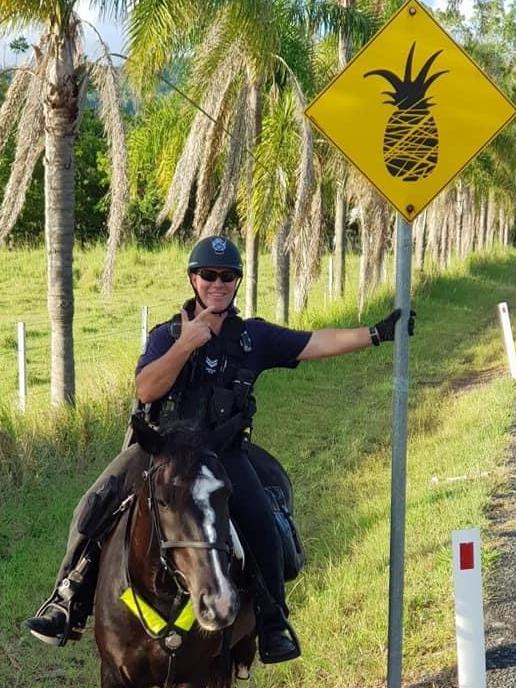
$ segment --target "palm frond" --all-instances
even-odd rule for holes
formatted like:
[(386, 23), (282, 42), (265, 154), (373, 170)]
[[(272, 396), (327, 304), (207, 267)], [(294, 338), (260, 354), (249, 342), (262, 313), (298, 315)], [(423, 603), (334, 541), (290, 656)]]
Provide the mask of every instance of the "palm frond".
[(312, 68), (315, 88), (319, 90), (325, 86), (337, 73), (339, 65), (338, 56), (338, 41), (336, 37), (330, 35), (320, 40), (317, 44), (313, 52)]
[(351, 2), (340, 2), (336, 0), (309, 0), (306, 4), (307, 21), (312, 33), (317, 33), (324, 36), (330, 35), (337, 36), (342, 35), (345, 39), (348, 59), (371, 38), (374, 33), (381, 27), (383, 20), (382, 7), (385, 3), (376, 3), (371, 1)]
[(128, 135), (128, 151), (130, 192), (132, 197), (138, 196), (142, 185), (150, 178), (154, 179), (165, 196), (170, 185), (173, 173), (182, 150), (193, 115), (192, 108), (186, 107), (177, 94), (173, 92), (164, 96), (155, 98), (147, 102), (138, 119), (138, 123), (131, 130)]
[(29, 68), (22, 67), (17, 70), (13, 79), (6, 93), (4, 101), (0, 109), (0, 153), (6, 145), (10, 132), (15, 128), (19, 114), (30, 87), (30, 82), (34, 78)]
[(283, 59), (278, 56), (277, 58), (283, 65), (289, 74), (292, 85), (292, 91), (294, 98), (294, 112), (297, 120), (301, 143), (300, 148), (300, 155), (297, 178), (297, 185), (293, 218), (292, 223), (291, 234), (295, 235), (307, 216), (311, 202), (315, 182), (314, 163), (314, 152), (312, 128), (304, 114), (307, 104), (303, 93), (297, 79)]
[(74, 11), (78, 0), (2, 0), (0, 7), (0, 32), (4, 34), (14, 30), (21, 30), (35, 24), (65, 29)]
[(43, 97), (44, 81), (43, 77), (46, 67), (46, 62), (40, 64), (37, 72), (30, 81), (28, 90), (18, 125), (18, 135), (14, 158), (11, 168), (11, 173), (5, 189), (0, 210), (0, 243), (4, 242), (14, 226), (23, 206), (34, 168), (44, 148), (44, 128)]
[(218, 195), (204, 226), (202, 232), (202, 236), (213, 234), (221, 230), (228, 212), (235, 201), (237, 192), (240, 171), (246, 137), (245, 132), (245, 113), (248, 84), (244, 82), (237, 99), (234, 114), (232, 135)]
[(389, 205), (378, 193), (368, 180), (355, 168), (349, 167), (346, 183), (346, 192), (349, 204), (353, 204), (356, 209), (359, 220), (361, 236), (361, 253), (359, 273), (358, 306), (359, 318), (363, 312), (369, 296), (383, 279), (385, 274), (385, 257), (391, 241), (391, 217), (392, 213)]
[(95, 4), (98, 8), (100, 17), (115, 20), (124, 20), (126, 17), (128, 12), (138, 4), (138, 0), (90, 0), (92, 5), (95, 1)]
[(128, 65), (128, 71), (133, 81), (139, 88), (144, 90), (146, 83), (150, 82), (168, 65), (172, 55), (183, 52), (191, 46), (193, 40), (192, 33), (198, 36), (211, 17), (218, 4), (215, 0), (163, 0), (139, 0), (130, 14), (128, 28), (130, 61)]
[(91, 75), (100, 99), (100, 115), (104, 125), (112, 168), (111, 177), (111, 200), (108, 221), (108, 242), (103, 274), (101, 279), (102, 289), (106, 294), (111, 291), (113, 282), (115, 254), (124, 232), (129, 200), (129, 190), (127, 152), (123, 119), (120, 105), (121, 101), (120, 90), (118, 81), (119, 75), (112, 62), (108, 47), (102, 42), (103, 57), (102, 62), (92, 66)]
[[(171, 216), (171, 225), (167, 233), (168, 237), (175, 233), (183, 221), (188, 205), (193, 186), (197, 176), (211, 120), (201, 110), (195, 116), (181, 156), (176, 167), (172, 181), (163, 207), (157, 219), (158, 224), (162, 223), (166, 217)], [(242, 65), (238, 59), (238, 51), (229, 51), (224, 60), (220, 63), (216, 74), (209, 84), (209, 88), (202, 103), (203, 109), (210, 113), (219, 112), (236, 76), (240, 70)]]
[(32, 25), (41, 25), (45, 23), (47, 17), (42, 7), (29, 0), (20, 0), (20, 3), (15, 0), (0, 3), (0, 36), (5, 36), (12, 32), (22, 31)]
[(191, 89), (198, 95), (202, 93), (205, 83), (211, 79), (228, 51), (238, 49), (241, 61), (246, 63), (251, 71), (250, 79), (260, 81), (267, 78), (272, 69), (273, 55), (281, 46), (279, 27), (275, 12), (281, 3), (277, 1), (272, 3), (268, 0), (223, 2), (213, 18), (196, 50), (191, 82)]
[[(187, 210), (193, 186), (197, 175), (208, 128), (208, 120), (198, 112), (192, 124), (181, 155), (177, 163), (171, 183), (162, 209), (159, 214), (156, 222), (159, 226), (170, 216), (171, 224), (167, 233), (168, 237), (172, 236), (180, 226)], [(220, 103), (215, 100), (212, 107)]]
[(248, 213), (252, 218), (254, 231), (260, 233), (269, 244), (293, 208), (294, 181), (299, 143), (296, 133), (293, 100), (291, 91), (285, 91), (277, 102), (273, 103), (263, 121), (260, 141), (255, 150), (256, 163), (254, 167), (250, 210), (246, 206), (246, 198), (244, 194), (238, 208), (248, 222)]
[(228, 29), (227, 18), (227, 9), (223, 9), (216, 15), (196, 49), (192, 67), (192, 71), (189, 81), (189, 90), (194, 98), (202, 98), (207, 82), (212, 82), (220, 71), (220, 67), (227, 59), (228, 54), (237, 55), (239, 60), (245, 59), (245, 49), (242, 43), (240, 33), (236, 34)]
[(201, 232), (209, 214), (215, 190), (215, 173), (218, 159), (226, 141), (225, 131), (229, 123), (232, 101), (228, 96), (221, 102), (219, 111), (216, 115), (216, 121), (209, 124), (203, 153), (203, 157), (200, 165), (196, 188), (196, 197), (193, 227), (197, 235)]

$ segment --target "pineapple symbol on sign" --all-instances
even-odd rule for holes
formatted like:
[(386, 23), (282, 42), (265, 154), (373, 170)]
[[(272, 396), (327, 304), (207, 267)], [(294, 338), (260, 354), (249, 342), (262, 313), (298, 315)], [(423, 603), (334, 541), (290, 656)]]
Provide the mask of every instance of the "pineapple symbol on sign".
[(391, 100), (384, 101), (385, 104), (394, 105), (396, 109), (389, 119), (385, 130), (383, 148), (384, 160), (388, 171), (392, 176), (408, 182), (420, 180), (429, 176), (435, 169), (438, 159), (439, 140), (436, 122), (429, 109), (434, 105), (427, 95), (428, 89), (438, 78), (450, 70), (437, 72), (427, 78), (430, 68), (442, 50), (437, 51), (427, 60), (413, 81), (412, 76), (412, 68), (416, 42), (411, 47), (407, 58), (403, 80), (394, 72), (384, 69), (378, 69), (367, 72), (364, 76), (378, 75), (386, 79), (394, 89), (393, 91), (383, 91)]

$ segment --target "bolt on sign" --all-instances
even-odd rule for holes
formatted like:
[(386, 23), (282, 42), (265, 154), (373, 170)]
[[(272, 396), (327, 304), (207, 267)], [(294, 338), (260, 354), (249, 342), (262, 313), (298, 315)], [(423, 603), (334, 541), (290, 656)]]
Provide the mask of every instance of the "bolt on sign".
[(306, 114), (318, 129), (335, 144), (354, 166), (358, 168), (387, 200), (408, 222), (412, 222), (452, 179), (514, 118), (516, 111), (512, 103), (416, 0), (409, 0), (306, 109)]

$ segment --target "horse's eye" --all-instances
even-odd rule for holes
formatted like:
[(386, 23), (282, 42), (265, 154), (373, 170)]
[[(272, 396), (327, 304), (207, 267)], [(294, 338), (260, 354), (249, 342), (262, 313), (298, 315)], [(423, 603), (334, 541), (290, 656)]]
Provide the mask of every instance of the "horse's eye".
[(168, 503), (163, 499), (159, 498), (157, 500), (158, 505), (163, 508), (167, 508), (169, 507)]

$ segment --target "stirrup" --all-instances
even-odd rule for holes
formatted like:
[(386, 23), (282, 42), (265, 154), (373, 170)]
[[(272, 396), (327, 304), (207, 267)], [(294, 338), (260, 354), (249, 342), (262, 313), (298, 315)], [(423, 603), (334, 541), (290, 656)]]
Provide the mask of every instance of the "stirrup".
[(285, 630), (287, 630), (293, 643), (296, 647), (299, 653), (300, 655), (301, 653), (301, 649), (298, 637), (293, 627), (290, 623), (285, 616)]
[[(276, 629), (286, 632), (295, 647), (297, 651), (297, 656), (301, 656), (301, 649), (298, 637), (291, 623), (289, 622), (283, 609), (278, 604), (277, 608), (281, 619), (281, 627), (275, 624)], [(258, 636), (264, 632), (263, 620), (258, 617), (257, 622)], [(262, 657), (262, 662), (266, 663), (263, 659)]]
[(50, 597), (44, 602), (36, 612), (35, 617), (42, 617), (50, 608), (56, 608), (65, 615), (65, 624), (62, 636), (47, 636), (29, 628), (29, 630), (32, 635), (47, 644), (60, 647), (66, 645), (68, 639), (79, 640), (82, 636), (82, 632), (75, 631), (71, 626), (70, 610), (69, 609), (70, 604), (64, 601), (59, 601), (59, 596), (55, 590)]
[(285, 628), (281, 630), (277, 629), (273, 629), (264, 636), (259, 637), (259, 653), (260, 659), (263, 664), (270, 664), (279, 663), (295, 659), (299, 657), (301, 653), (299, 645), (290, 630)]

